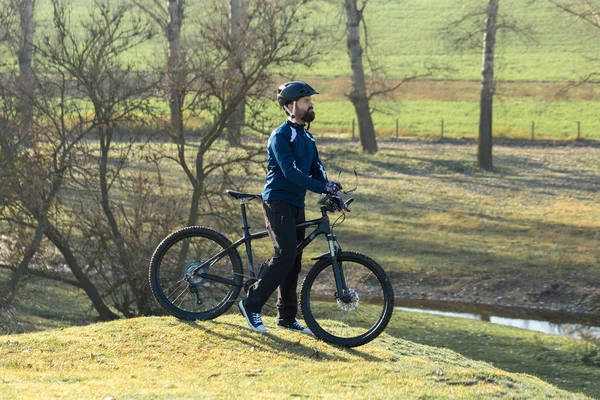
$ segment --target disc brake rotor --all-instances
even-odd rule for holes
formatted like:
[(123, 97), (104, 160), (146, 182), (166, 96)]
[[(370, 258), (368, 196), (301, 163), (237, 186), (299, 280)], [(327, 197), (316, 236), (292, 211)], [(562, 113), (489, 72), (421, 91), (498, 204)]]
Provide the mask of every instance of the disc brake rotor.
[(357, 308), (359, 303), (359, 295), (357, 291), (353, 289), (348, 289), (346, 296), (343, 298), (336, 298), (337, 303), (338, 307), (344, 311), (351, 311)]

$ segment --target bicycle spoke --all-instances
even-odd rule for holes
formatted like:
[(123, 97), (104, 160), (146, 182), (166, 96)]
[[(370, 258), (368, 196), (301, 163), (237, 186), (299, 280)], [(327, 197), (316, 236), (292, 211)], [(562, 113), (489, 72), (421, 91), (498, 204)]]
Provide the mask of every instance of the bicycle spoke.
[[(172, 303), (176, 303), (179, 298), (184, 294), (189, 293), (188, 288), (185, 288), (172, 302)], [(181, 301), (180, 304), (181, 306)]]
[(177, 286), (178, 289), (182, 284), (188, 283), (183, 279), (179, 281), (172, 285), (167, 288), (165, 288), (162, 290), (166, 293), (170, 293), (172, 288), (176, 286)]

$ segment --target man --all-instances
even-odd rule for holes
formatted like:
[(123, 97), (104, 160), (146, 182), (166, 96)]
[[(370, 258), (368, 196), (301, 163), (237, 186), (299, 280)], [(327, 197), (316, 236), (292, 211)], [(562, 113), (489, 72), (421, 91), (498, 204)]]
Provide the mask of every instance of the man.
[(304, 82), (295, 81), (282, 84), (278, 89), (278, 102), (288, 116), (287, 120), (272, 133), (268, 142), (268, 151), (266, 184), (262, 193), (264, 214), (268, 232), (274, 246), (274, 255), (265, 265), (258, 277), (258, 282), (249, 290), (247, 298), (239, 302), (239, 308), (253, 331), (266, 332), (261, 315), (261, 309), (275, 290), (279, 288), (277, 306), (278, 311), (277, 326), (303, 333), (311, 334), (310, 330), (304, 327), (296, 320), (297, 310), (297, 297), (296, 292), (301, 263), (302, 254), (296, 254), (296, 245), (304, 239), (304, 229), (296, 229), (296, 224), (305, 221), (304, 203), (307, 190), (317, 193), (337, 193), (342, 187), (337, 183), (328, 181), (326, 173), (319, 158), (314, 139), (307, 129), (315, 117), (311, 96), (319, 93)]

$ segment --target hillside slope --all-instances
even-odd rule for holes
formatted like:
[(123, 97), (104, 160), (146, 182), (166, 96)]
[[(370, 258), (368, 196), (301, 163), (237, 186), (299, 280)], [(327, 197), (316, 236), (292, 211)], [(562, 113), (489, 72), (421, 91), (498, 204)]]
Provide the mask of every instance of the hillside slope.
[[(241, 398), (250, 390), (260, 392), (260, 398), (437, 398), (527, 398), (584, 399), (583, 395), (566, 392), (529, 375), (508, 373), (483, 362), (473, 361), (451, 351), (417, 344), (386, 335), (366, 346), (351, 350), (336, 348), (309, 337), (272, 328), (267, 335), (252, 334), (240, 316), (229, 315), (210, 322), (184, 323), (169, 317), (154, 317), (125, 320), (30, 334), (5, 336), (0, 344), (0, 397), (14, 399), (40, 397), (83, 398)], [(273, 326), (273, 320), (267, 319), (267, 326)]]

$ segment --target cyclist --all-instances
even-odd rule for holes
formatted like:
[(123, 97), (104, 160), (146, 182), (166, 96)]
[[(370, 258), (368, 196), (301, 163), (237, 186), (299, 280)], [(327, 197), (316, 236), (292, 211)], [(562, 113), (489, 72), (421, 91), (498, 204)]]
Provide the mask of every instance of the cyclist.
[(308, 130), (315, 117), (311, 96), (319, 93), (304, 82), (294, 81), (279, 86), (277, 93), (278, 102), (288, 116), (285, 122), (273, 131), (269, 138), (267, 147), (268, 153), (266, 182), (262, 193), (264, 214), (267, 230), (274, 246), (274, 254), (261, 270), (257, 281), (249, 291), (247, 298), (240, 301), (238, 306), (253, 331), (266, 332), (261, 315), (261, 308), (278, 287), (277, 316), (277, 326), (303, 333), (311, 334), (310, 330), (304, 327), (296, 320), (297, 310), (297, 296), (296, 292), (301, 263), (302, 253), (296, 254), (296, 245), (304, 239), (306, 229), (296, 229), (296, 224), (305, 221), (304, 201), (307, 190), (317, 193), (336, 193), (342, 188), (338, 183), (329, 181), (319, 157), (314, 138)]

